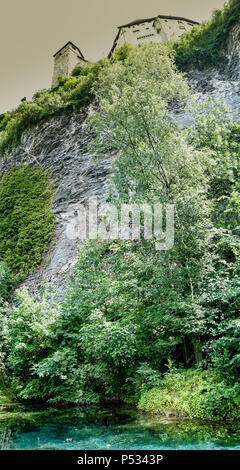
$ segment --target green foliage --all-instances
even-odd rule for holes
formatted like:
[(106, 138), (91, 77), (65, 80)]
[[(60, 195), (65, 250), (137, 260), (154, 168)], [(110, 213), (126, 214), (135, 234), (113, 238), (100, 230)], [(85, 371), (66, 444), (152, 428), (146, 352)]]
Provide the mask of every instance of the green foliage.
[[(69, 295), (61, 309), (49, 305), (48, 300), (33, 299), (25, 291), (18, 294), (18, 307), (9, 310), (5, 331), (5, 341), (9, 350), (7, 366), (15, 378), (17, 395), (26, 399), (36, 398), (57, 402), (94, 403), (101, 399), (117, 397), (134, 403), (142, 392), (161, 385), (161, 374), (170, 358), (174, 362), (178, 357), (178, 366), (185, 361), (186, 365), (194, 364), (197, 341), (201, 337), (201, 346), (207, 346), (210, 361), (213, 353), (208, 341), (220, 336), (223, 325), (215, 314), (217, 303), (216, 290), (208, 294), (210, 299), (215, 292), (214, 312), (211, 314), (210, 303), (203, 300), (200, 312), (209, 312), (207, 316), (198, 317), (193, 303), (184, 296), (186, 286), (172, 288), (177, 279), (182, 285), (184, 276), (180, 280), (178, 271), (174, 282), (171, 270), (166, 276), (166, 268), (159, 256), (151, 247), (125, 242), (111, 242), (91, 241), (81, 248)], [(236, 419), (238, 415), (234, 411), (237, 386), (220, 382), (216, 375), (198, 370), (189, 375), (189, 386), (181, 379), (179, 389), (183, 395), (176, 409), (178, 413), (189, 416), (214, 418), (228, 416)], [(194, 396), (190, 397), (191, 387), (201, 382), (199, 378), (204, 377), (204, 382)], [(176, 393), (174, 376), (167, 375), (169, 383), (174, 382), (172, 398)], [(207, 400), (202, 399), (205, 388), (210, 394)], [(214, 404), (214, 393), (218, 396), (218, 409)], [(168, 401), (163, 401), (162, 408), (169, 410)], [(153, 407), (156, 399), (151, 396), (151, 402)], [(220, 371), (221, 367), (215, 363), (216, 368)], [(167, 389), (166, 400), (169, 394)]]
[[(5, 349), (8, 354), (8, 359), (6, 366), (10, 364), (12, 372), (11, 380), (15, 393), (19, 396), (24, 396), (23, 389), (23, 385), (19, 383), (20, 378), (24, 382), (28, 381), (28, 393), (31, 398), (36, 397), (36, 386), (34, 391), (34, 379), (31, 383), (33, 369), (35, 365), (42, 356), (51, 350), (51, 340), (54, 332), (53, 328), (54, 322), (59, 313), (57, 307), (51, 299), (50, 301), (46, 294), (42, 299), (31, 297), (25, 288), (15, 294), (18, 306), (5, 308), (1, 313), (1, 319), (4, 339)], [(38, 390), (38, 396), (41, 397), (40, 390)]]
[[(111, 152), (115, 155), (113, 162), (113, 183), (109, 199), (118, 207), (122, 202), (175, 204), (175, 244), (170, 251), (156, 251), (154, 241), (90, 241), (81, 247), (68, 296), (57, 308), (49, 298), (30, 297), (26, 291), (19, 291), (16, 306), (2, 309), (1, 320), (3, 340), (2, 357), (6, 357), (5, 368), (13, 380), (17, 396), (26, 399), (39, 399), (57, 402), (94, 403), (104, 399), (120, 398), (135, 403), (141, 395), (140, 407), (156, 412), (168, 412), (192, 417), (239, 419), (239, 316), (240, 304), (239, 185), (240, 125), (228, 121), (223, 104), (211, 100), (205, 105), (194, 109), (194, 125), (183, 130), (169, 119), (169, 107), (173, 105), (182, 110), (190, 93), (183, 75), (178, 72), (167, 46), (159, 44), (137, 47), (127, 45), (115, 52), (110, 62), (75, 68), (72, 78), (59, 80), (59, 86), (52, 90), (50, 112), (55, 112), (64, 95), (73, 104), (84, 98), (84, 90), (95, 98), (88, 122), (96, 137), (90, 149), (97, 159)], [(27, 221), (30, 214), (24, 210), (35, 207), (40, 194), (43, 213), (49, 214), (51, 195), (45, 172), (32, 179), (30, 167), (23, 167), (6, 176), (2, 183), (1, 214), (6, 214), (6, 222), (2, 223), (2, 251), (11, 268), (26, 269), (26, 257), (29, 252), (37, 264), (38, 257), (32, 245), (24, 245), (24, 251), (14, 251), (18, 244), (18, 238), (6, 251), (7, 241), (15, 235), (18, 222), (20, 235), (23, 229), (19, 221)], [(50, 97), (48, 90), (35, 94), (35, 104), (45, 109)], [(12, 121), (4, 117), (0, 121), (5, 131)], [(22, 204), (26, 197), (34, 200), (33, 204)], [(25, 233), (30, 234), (29, 228), (19, 237), (25, 239)], [(37, 217), (34, 212), (28, 227)], [(172, 372), (166, 374), (170, 363)]]
[(123, 45), (116, 49), (115, 49), (111, 58), (111, 63), (124, 62), (128, 57), (131, 51), (136, 51), (137, 46), (129, 43), (124, 43)]
[[(104, 315), (94, 308), (94, 292), (92, 305), (90, 300), (91, 296), (90, 292), (82, 298), (78, 295), (81, 290), (80, 285), (78, 289), (74, 287), (70, 296), (61, 313), (54, 304), (50, 307), (46, 297), (41, 300), (31, 298), (25, 290), (18, 292), (18, 306), (9, 310), (5, 330), (5, 341), (9, 351), (7, 365), (16, 380), (16, 393), (23, 398), (39, 398), (55, 402), (96, 403), (100, 397), (111, 397), (125, 379), (128, 370), (131, 366), (135, 353), (134, 328), (119, 321), (112, 322), (106, 319)], [(83, 286), (87, 278), (83, 276), (82, 281)], [(81, 308), (77, 310), (80, 302)]]
[(0, 154), (11, 149), (19, 144), (23, 131), (32, 125), (47, 117), (64, 111), (77, 109), (90, 103), (93, 97), (92, 90), (93, 84), (98, 80), (98, 76), (103, 67), (108, 63), (107, 59), (94, 63), (88, 63), (85, 67), (81, 68), (81, 72), (74, 72), (74, 76), (69, 78), (59, 78), (59, 85), (55, 86), (50, 89), (43, 89), (34, 94), (32, 101), (22, 100), (21, 104), (14, 110), (5, 114), (0, 121)]
[(49, 180), (47, 171), (35, 166), (22, 165), (18, 167), (14, 167), (3, 175), (0, 184), (0, 260), (7, 262), (11, 270), (15, 273), (26, 274), (38, 265), (52, 238), (55, 227), (55, 216), (51, 212), (53, 196), (53, 187)]
[(173, 49), (175, 52), (176, 64), (180, 70), (185, 70), (190, 66), (194, 66), (201, 67), (209, 65), (220, 66), (223, 60), (223, 50), (226, 45), (230, 30), (235, 23), (239, 20), (239, 10), (240, 4), (239, 0), (230, 0), (225, 5), (223, 10), (215, 10), (212, 19), (208, 22), (198, 26), (194, 26), (190, 32), (183, 34), (179, 41), (178, 41), (173, 44)]
[(0, 262), (0, 305), (4, 302), (8, 300), (14, 285), (14, 281), (12, 275), (8, 266), (5, 262)]
[(12, 403), (13, 401), (12, 397), (6, 389), (4, 385), (2, 385), (1, 375), (0, 377), (0, 405)]
[(202, 283), (198, 299), (204, 320), (202, 334), (202, 344), (205, 343), (204, 347), (206, 356), (214, 366), (221, 378), (229, 384), (233, 384), (239, 380), (239, 360), (240, 354), (239, 344), (240, 326), (239, 322), (240, 296), (239, 269), (239, 239), (238, 242), (238, 255), (235, 247), (236, 259), (229, 258), (229, 253), (232, 257), (232, 249), (231, 244), (234, 239), (236, 245), (236, 237), (228, 236), (224, 233), (222, 236), (218, 235), (215, 258), (210, 266), (206, 269), (204, 279)]
[(155, 413), (180, 416), (187, 416), (193, 418), (222, 419), (239, 419), (240, 415), (240, 386), (236, 385), (232, 387), (226, 386), (223, 382), (219, 382), (218, 378), (214, 372), (208, 371), (192, 370), (190, 369), (186, 371), (173, 371), (166, 374), (160, 386), (149, 391), (144, 391), (141, 396), (138, 406), (142, 410)]
[(143, 292), (148, 285), (149, 293), (147, 306), (142, 299), (141, 309), (144, 313), (146, 338), (153, 337), (150, 331), (154, 327), (157, 333), (152, 343), (144, 343), (143, 351), (148, 348), (152, 366), (161, 365), (181, 348), (180, 358), (187, 364), (193, 360), (193, 353), (200, 359), (199, 348), (202, 314), (195, 297), (205, 264), (209, 240), (211, 201), (207, 198), (209, 178), (214, 164), (211, 149), (204, 148), (204, 152), (195, 140), (191, 139), (192, 129), (182, 130), (169, 120), (167, 112), (168, 105), (177, 100), (183, 107), (185, 99), (189, 92), (182, 75), (178, 73), (164, 45), (145, 45), (130, 52), (124, 63), (117, 63), (108, 74), (103, 72), (98, 84), (97, 95), (99, 107), (90, 117), (90, 123), (96, 132), (96, 139), (91, 149), (99, 156), (105, 155), (108, 147), (117, 151), (113, 169), (115, 189), (112, 200), (125, 202), (174, 203), (175, 209), (175, 234), (174, 247), (166, 253), (156, 254), (144, 245), (141, 263), (149, 267), (149, 275), (141, 286)]

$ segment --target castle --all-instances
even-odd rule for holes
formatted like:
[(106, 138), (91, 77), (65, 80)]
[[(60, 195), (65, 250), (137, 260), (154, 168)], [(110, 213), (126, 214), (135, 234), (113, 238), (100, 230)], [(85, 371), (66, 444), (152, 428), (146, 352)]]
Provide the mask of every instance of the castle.
[[(136, 20), (130, 23), (118, 27), (118, 31), (112, 47), (108, 56), (110, 59), (115, 49), (116, 49), (125, 43), (140, 44), (148, 42), (158, 43), (161, 42), (165, 42), (179, 39), (183, 33), (190, 31), (193, 27), (200, 23), (184, 18), (171, 16), (159, 15), (156, 17)], [(54, 54), (54, 67), (52, 83), (53, 87), (58, 84), (58, 77), (66, 77), (70, 76), (73, 69), (78, 64), (82, 65), (87, 62), (79, 48), (70, 41)]]
[(54, 54), (54, 68), (53, 72), (52, 85), (54, 86), (58, 84), (58, 77), (66, 77), (70, 76), (72, 71), (77, 64), (83, 64), (87, 62), (79, 48), (70, 41)]

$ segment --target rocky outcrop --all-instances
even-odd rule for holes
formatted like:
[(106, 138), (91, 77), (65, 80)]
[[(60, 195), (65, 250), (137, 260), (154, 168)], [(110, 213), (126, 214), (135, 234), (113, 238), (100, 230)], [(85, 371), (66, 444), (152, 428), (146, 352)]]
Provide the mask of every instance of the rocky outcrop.
[[(226, 108), (228, 111), (228, 118), (237, 121), (240, 119), (240, 21), (233, 26), (223, 54), (223, 59), (218, 68), (206, 68), (202, 70), (191, 69), (186, 75), (186, 77), (193, 95), (193, 100), (198, 104), (205, 102), (210, 98), (224, 100)], [(182, 112), (176, 111), (171, 114), (177, 122), (184, 126), (191, 125), (193, 117), (190, 112), (186, 111)]]
[(55, 184), (56, 190), (53, 209), (57, 218), (57, 227), (54, 240), (39, 269), (34, 274), (29, 276), (26, 282), (31, 289), (37, 288), (43, 282), (48, 285), (52, 285), (60, 296), (64, 291), (77, 256), (79, 242), (68, 238), (66, 228), (78, 209), (79, 205), (87, 203), (89, 197), (96, 196), (100, 202), (105, 199), (109, 189), (109, 173), (112, 160), (108, 157), (98, 162), (93, 162), (88, 152), (88, 145), (91, 137), (87, 131), (85, 122), (86, 112), (77, 112), (72, 114), (68, 113), (53, 117), (31, 128), (22, 135), (21, 144), (9, 154), (0, 159), (0, 173), (4, 172), (12, 166), (24, 163), (38, 164), (45, 168), (50, 170), (50, 174)]
[(233, 26), (226, 46), (226, 51), (227, 65), (224, 72), (228, 80), (239, 80), (240, 74), (240, 21)]
[[(224, 101), (227, 118), (237, 122), (240, 118), (240, 79), (230, 80), (226, 78), (226, 75), (215, 69), (209, 69), (207, 70), (191, 70), (186, 76), (190, 88), (192, 92), (192, 98), (196, 105), (200, 105), (202, 103), (207, 102), (209, 98)], [(185, 127), (193, 123), (193, 116), (191, 112), (186, 109), (183, 111), (177, 109), (170, 113), (170, 114), (177, 123)]]
[[(52, 285), (60, 296), (64, 293), (77, 256), (79, 240), (69, 239), (66, 233), (66, 229), (70, 221), (75, 217), (79, 204), (86, 204), (89, 197), (97, 196), (100, 203), (104, 201), (108, 194), (110, 183), (111, 156), (107, 155), (105, 159), (93, 162), (88, 150), (88, 145), (92, 137), (86, 129), (86, 111), (82, 111), (54, 116), (34, 126), (22, 135), (21, 144), (9, 154), (0, 159), (0, 174), (5, 171), (11, 166), (23, 163), (39, 164), (44, 168), (48, 168), (56, 186), (56, 190), (53, 209), (57, 218), (57, 226), (55, 238), (39, 269), (33, 275), (29, 276), (26, 282), (31, 289), (35, 289), (43, 282), (48, 285)], [(197, 103), (205, 101), (210, 97), (224, 99), (230, 111), (229, 116), (234, 120), (239, 120), (240, 106), (240, 23), (233, 27), (226, 49), (226, 64), (222, 70), (209, 69), (203, 71), (191, 70), (186, 77), (193, 93), (193, 97)], [(170, 113), (173, 119), (183, 126), (191, 124), (193, 117), (189, 111), (180, 111), (176, 109)]]

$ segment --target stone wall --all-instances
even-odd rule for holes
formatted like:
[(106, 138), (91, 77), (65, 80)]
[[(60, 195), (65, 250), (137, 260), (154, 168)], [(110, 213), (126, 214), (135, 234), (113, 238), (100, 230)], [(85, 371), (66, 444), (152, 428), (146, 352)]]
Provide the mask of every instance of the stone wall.
[(58, 77), (69, 77), (72, 71), (77, 64), (81, 63), (85, 63), (79, 55), (78, 49), (74, 47), (71, 43), (67, 43), (54, 57), (54, 69), (53, 74), (52, 85), (54, 86), (58, 84)]
[(146, 20), (140, 23), (131, 24), (121, 27), (120, 28), (119, 36), (115, 44), (115, 48), (119, 47), (125, 43), (140, 44), (148, 42), (152, 42), (156, 43), (170, 41), (179, 39), (183, 33), (191, 30), (194, 25), (190, 20), (178, 19), (172, 19), (157, 17), (153, 19)]

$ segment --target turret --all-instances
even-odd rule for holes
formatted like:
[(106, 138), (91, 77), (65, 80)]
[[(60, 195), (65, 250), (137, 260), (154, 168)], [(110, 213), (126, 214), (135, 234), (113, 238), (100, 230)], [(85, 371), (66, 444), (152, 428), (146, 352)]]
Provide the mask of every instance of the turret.
[(54, 54), (54, 68), (52, 82), (52, 86), (58, 85), (58, 77), (69, 77), (72, 71), (76, 65), (81, 64), (87, 63), (82, 53), (79, 48), (70, 41), (64, 45), (61, 49)]

